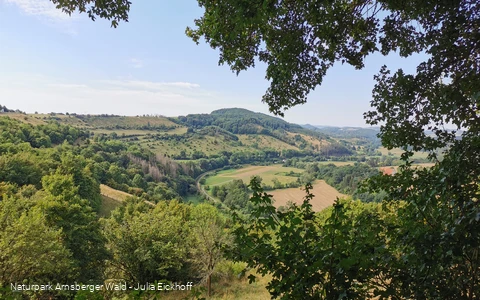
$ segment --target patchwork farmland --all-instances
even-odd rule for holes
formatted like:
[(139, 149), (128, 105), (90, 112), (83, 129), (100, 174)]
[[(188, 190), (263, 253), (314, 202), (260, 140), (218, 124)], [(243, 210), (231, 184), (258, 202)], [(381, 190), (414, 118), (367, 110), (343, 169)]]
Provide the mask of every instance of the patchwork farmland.
[[(244, 168), (220, 171), (216, 175), (208, 177), (205, 181), (205, 186), (219, 186), (240, 178), (243, 182), (248, 183), (253, 175), (262, 177), (262, 182), (268, 185), (272, 185), (274, 178), (282, 183), (286, 183), (296, 181), (298, 176), (302, 174), (305, 170), (291, 167), (284, 167), (280, 165), (272, 165), (268, 166), (248, 166)], [(323, 180), (316, 180), (313, 185), (312, 193), (315, 195), (311, 202), (314, 211), (319, 211), (333, 204), (337, 197), (341, 198), (346, 196), (340, 193), (333, 187), (329, 185)], [(278, 189), (267, 192), (273, 196), (275, 201), (274, 206), (278, 207), (287, 205), (289, 202), (301, 204), (305, 195), (305, 191), (301, 188), (288, 188), (284, 189)]]

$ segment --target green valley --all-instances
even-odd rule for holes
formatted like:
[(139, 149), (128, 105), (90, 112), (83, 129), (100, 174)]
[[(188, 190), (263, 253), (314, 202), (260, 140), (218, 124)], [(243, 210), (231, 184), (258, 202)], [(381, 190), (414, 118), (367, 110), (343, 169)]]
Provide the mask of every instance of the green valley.
[(325, 1), (242, 1), (220, 0), (172, 1), (90, 0), (0, 0), (0, 257), (0, 299), (25, 300), (101, 300), (206, 299), (405, 300), (480, 300), (480, 0), (438, 1), (359, 0)]
[[(64, 264), (63, 269), (51, 270), (45, 265), (27, 266), (32, 270), (17, 275), (4, 268), (0, 283), (25, 278), (107, 282), (115, 275), (128, 282), (162, 279), (172, 282), (176, 280), (197, 282), (198, 289), (188, 293), (172, 293), (166, 297), (192, 297), (213, 294), (211, 299), (234, 299), (245, 296), (254, 299), (268, 299), (267, 282), (272, 280), (271, 274), (261, 280), (252, 291), (247, 291), (246, 274), (259, 277), (263, 271), (248, 268), (238, 251), (246, 251), (239, 245), (253, 237), (237, 230), (258, 224), (255, 215), (266, 209), (278, 219), (293, 213), (316, 213), (320, 226), (343, 226), (345, 230), (357, 230), (355, 225), (341, 224), (331, 218), (340, 206), (358, 222), (367, 211), (381, 210), (381, 203), (389, 196), (385, 190), (369, 190), (363, 183), (384, 174), (390, 175), (433, 166), (423, 152), (414, 153), (411, 167), (402, 170), (400, 157), (402, 150), (381, 148), (374, 129), (303, 126), (287, 123), (281, 119), (243, 109), (234, 108), (214, 111), (210, 114), (189, 115), (176, 117), (146, 116), (82, 115), (73, 113), (27, 114), (17, 111), (0, 112), (0, 215), (7, 219), (0, 226), (6, 232), (20, 230), (29, 234), (33, 231), (19, 221), (12, 228), (10, 217), (24, 219), (37, 214), (36, 225), (51, 231), (51, 239), (57, 239), (58, 260)], [(27, 251), (21, 255), (39, 255), (48, 249), (47, 244), (39, 244), (39, 251)], [(98, 297), (123, 297), (121, 292), (97, 292)], [(378, 214), (396, 214), (394, 206)], [(57, 297), (58, 293), (40, 293), (44, 296)], [(79, 243), (88, 243), (89, 247), (75, 248)], [(2, 243), (13, 243), (0, 234)], [(12, 215), (11, 209), (26, 211)], [(206, 267), (203, 262), (207, 259), (214, 262)], [(17, 259), (16, 254), (10, 253), (8, 259)], [(80, 268), (80, 264), (89, 264), (88, 269)], [(149, 241), (164, 245), (160, 249)], [(10, 249), (0, 243), (0, 250)], [(161, 234), (166, 227), (170, 235)], [(69, 297), (82, 294), (64, 293)], [(268, 196), (260, 196), (259, 192), (266, 192)], [(89, 239), (79, 238), (88, 233)], [(152, 294), (142, 293), (144, 299)], [(107, 264), (97, 264), (101, 259)]]

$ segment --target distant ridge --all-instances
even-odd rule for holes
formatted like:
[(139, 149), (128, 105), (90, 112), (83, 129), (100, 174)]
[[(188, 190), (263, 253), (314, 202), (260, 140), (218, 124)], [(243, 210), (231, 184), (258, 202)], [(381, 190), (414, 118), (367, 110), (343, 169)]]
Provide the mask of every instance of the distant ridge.
[(302, 125), (303, 127), (313, 131), (320, 132), (333, 137), (340, 138), (362, 138), (373, 139), (378, 140), (377, 134), (378, 135), (380, 131), (380, 127), (353, 127), (347, 126), (343, 127), (322, 125), (315, 125), (305, 124), (307, 125)]
[(244, 156), (256, 153), (260, 156), (271, 157), (282, 156), (286, 158), (312, 156), (346, 156), (351, 155), (357, 150), (346, 141), (339, 141), (330, 135), (315, 128), (309, 129), (296, 124), (290, 123), (280, 118), (242, 108), (225, 108), (213, 111), (209, 114), (192, 114), (176, 117), (163, 117), (150, 115), (136, 116), (118, 116), (105, 114), (99, 115), (85, 115), (73, 113), (26, 114), (7, 112), (2, 114), (25, 123), (36, 124), (47, 124), (51, 122), (77, 127), (88, 131), (99, 139), (107, 138), (120, 139), (145, 146), (157, 153), (179, 160), (194, 160), (210, 158), (218, 156), (222, 153), (240, 153)]
[(202, 128), (208, 126), (217, 126), (235, 134), (269, 134), (275, 130), (287, 130), (296, 133), (303, 133), (317, 137), (327, 138), (327, 136), (317, 132), (311, 131), (299, 125), (288, 122), (280, 118), (257, 112), (255, 112), (242, 108), (225, 108), (213, 111), (209, 114), (191, 114), (184, 116), (180, 116), (176, 118), (172, 118), (172, 120), (176, 120), (179, 124), (195, 128)]

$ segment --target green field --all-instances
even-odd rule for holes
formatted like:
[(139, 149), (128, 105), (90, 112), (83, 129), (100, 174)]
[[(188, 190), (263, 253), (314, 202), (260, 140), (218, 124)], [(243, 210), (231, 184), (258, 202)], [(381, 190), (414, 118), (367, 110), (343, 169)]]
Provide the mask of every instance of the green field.
[(298, 173), (302, 173), (305, 171), (297, 168), (289, 167), (284, 167), (280, 165), (271, 165), (269, 166), (249, 166), (239, 169), (232, 169), (218, 172), (213, 176), (209, 176), (206, 180), (205, 185), (214, 186), (223, 184), (232, 181), (236, 179), (240, 179), (247, 183), (249, 182), (251, 177), (257, 175), (262, 178), (262, 182), (268, 185), (272, 185), (274, 177), (282, 183), (286, 183), (296, 181), (298, 177), (292, 176), (288, 176), (287, 173), (291, 172)]
[(196, 194), (192, 194), (194, 195), (188, 195), (185, 197), (183, 197), (184, 202), (186, 203), (190, 203), (195, 204), (195, 205), (200, 203), (204, 201), (203, 200), (201, 196)]
[(120, 202), (117, 200), (104, 196), (102, 196), (102, 203), (100, 208), (99, 215), (101, 217), (107, 218), (110, 217), (111, 212), (122, 205), (122, 202)]

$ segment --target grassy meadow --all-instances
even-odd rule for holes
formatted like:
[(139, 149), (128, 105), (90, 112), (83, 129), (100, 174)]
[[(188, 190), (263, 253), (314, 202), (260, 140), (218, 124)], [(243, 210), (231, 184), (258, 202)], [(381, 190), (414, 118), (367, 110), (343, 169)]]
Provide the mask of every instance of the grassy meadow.
[(224, 141), (222, 137), (204, 136), (199, 136), (201, 135), (189, 137), (186, 141), (173, 139), (169, 140), (156, 140), (153, 138), (145, 136), (139, 138), (139, 144), (158, 154), (166, 154), (172, 156), (179, 155), (183, 150), (187, 156), (191, 155), (193, 152), (198, 151), (202, 152), (207, 155), (212, 155), (222, 151), (240, 151), (245, 150), (249, 147), (242, 147), (237, 141)]
[[(100, 193), (102, 197), (102, 204), (100, 210), (100, 216), (109, 216), (111, 211), (118, 207), (122, 205), (125, 200), (130, 197), (136, 197), (128, 193), (115, 189), (103, 184), (100, 184)], [(154, 206), (155, 204), (149, 201), (145, 201), (145, 203)]]
[(131, 194), (118, 190), (112, 188), (106, 185), (102, 184), (100, 186), (100, 190), (101, 195), (107, 197), (116, 201), (120, 203), (124, 201), (129, 197), (133, 197)]
[[(139, 137), (138, 143), (156, 153), (171, 155), (173, 156), (178, 155), (183, 151), (189, 156), (196, 151), (202, 152), (206, 155), (211, 156), (223, 151), (234, 152), (239, 152), (243, 151), (250, 152), (254, 150), (269, 149), (279, 151), (286, 149), (299, 150), (298, 148), (270, 136), (258, 135), (238, 135), (239, 141), (226, 140), (221, 136), (199, 135), (194, 135), (187, 138), (186, 141), (173, 139), (167, 140), (156, 140), (145, 135)], [(177, 131), (184, 130), (182, 127), (169, 132), (170, 135)]]
[(100, 207), (99, 216), (105, 218), (107, 218), (112, 214), (110, 213), (118, 207), (122, 205), (122, 202), (119, 202), (119, 201), (106, 196), (103, 196), (102, 194), (102, 203)]
[(158, 134), (158, 133), (171, 135), (176, 134), (182, 135), (182, 134), (186, 133), (187, 129), (186, 127), (181, 127), (169, 130), (164, 130), (158, 129), (154, 130), (128, 129), (95, 129), (91, 130), (92, 132), (102, 134), (107, 134), (116, 133), (120, 138), (123, 134), (127, 136), (137, 136), (141, 137), (145, 136), (145, 137), (149, 134)]
[(275, 138), (271, 136), (261, 135), (254, 135), (240, 134), (238, 136), (244, 147), (257, 149), (266, 148), (270, 148), (279, 151), (286, 149), (298, 150), (298, 148)]
[(102, 203), (100, 207), (99, 217), (109, 217), (112, 211), (116, 209), (117, 207), (121, 206), (125, 199), (129, 197), (133, 197), (133, 196), (125, 192), (118, 190), (112, 188), (106, 185), (102, 184), (100, 186), (100, 191), (102, 198)]

